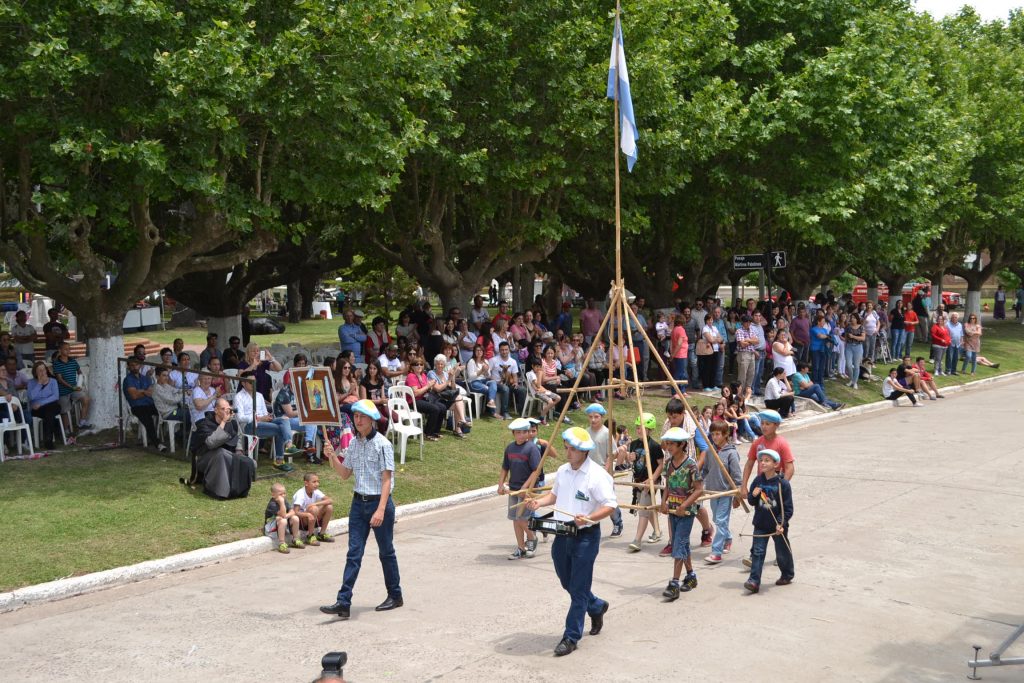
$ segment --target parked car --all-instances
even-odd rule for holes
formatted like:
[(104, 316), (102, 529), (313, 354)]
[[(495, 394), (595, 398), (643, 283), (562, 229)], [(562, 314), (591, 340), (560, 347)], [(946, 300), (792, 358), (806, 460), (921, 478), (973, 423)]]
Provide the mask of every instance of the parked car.
[[(858, 304), (867, 301), (867, 284), (859, 284), (854, 287), (852, 294), (852, 301)], [(889, 299), (889, 293), (887, 285), (883, 283), (878, 283), (878, 299), (880, 302), (887, 303)]]

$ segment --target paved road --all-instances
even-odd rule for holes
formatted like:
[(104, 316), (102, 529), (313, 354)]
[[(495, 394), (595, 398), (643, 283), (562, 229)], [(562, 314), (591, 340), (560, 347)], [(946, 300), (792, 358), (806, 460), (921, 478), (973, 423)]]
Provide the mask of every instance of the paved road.
[[(636, 556), (624, 551), (634, 522), (628, 517), (626, 538), (606, 541), (597, 563), (595, 591), (612, 603), (602, 635), (584, 638), (577, 654), (553, 659), (567, 603), (546, 556), (509, 563), (511, 531), (499, 499), (401, 522), (397, 540), (407, 607), (380, 615), (371, 608), (385, 597), (377, 558), (370, 556), (357, 587), (351, 622), (337, 622), (317, 612), (317, 605), (334, 601), (346, 544), (245, 559), (0, 616), (0, 675), (8, 681), (305, 681), (314, 677), (321, 653), (338, 648), (350, 652), (349, 677), (356, 681), (501, 680), (527, 676), (535, 681), (607, 680), (930, 681), (963, 681), (972, 643), (994, 648), (1024, 616), (1024, 508), (1021, 504), (1024, 450), (1012, 436), (1021, 423), (1021, 382), (962, 394), (918, 408), (898, 408), (789, 435), (798, 459), (792, 539), (797, 561), (797, 582), (786, 588), (772, 586), (776, 568), (766, 567), (766, 589), (757, 596), (744, 595), (740, 551), (712, 569), (698, 562), (699, 588), (669, 605), (659, 595), (670, 573), (670, 560), (658, 558), (653, 547)], [(985, 681), (1024, 681), (1024, 667), (983, 670)], [(733, 533), (749, 528), (742, 515), (733, 519)]]

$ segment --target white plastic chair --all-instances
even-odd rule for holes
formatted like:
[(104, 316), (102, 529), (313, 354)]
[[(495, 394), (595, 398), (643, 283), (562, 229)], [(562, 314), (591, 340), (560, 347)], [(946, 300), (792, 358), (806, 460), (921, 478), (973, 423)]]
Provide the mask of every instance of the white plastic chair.
[[(4, 462), (5, 458), (4, 450), (6, 433), (11, 433), (23, 432), (28, 441), (28, 448), (29, 454), (34, 453), (32, 431), (28, 423), (24, 421), (24, 415), (20, 401), (16, 396), (12, 396), (10, 400), (0, 397), (0, 406), (6, 406), (7, 415), (0, 424), (0, 463)], [(18, 435), (17, 440), (19, 456), (23, 454), (24, 440)], [(18, 422), (15, 418), (15, 408), (21, 415), (22, 421)]]
[(184, 422), (181, 420), (177, 420), (158, 418), (157, 433), (159, 434), (161, 427), (166, 426), (168, 435), (169, 452), (175, 452), (175, 433), (179, 427), (184, 428)]
[[(32, 423), (35, 443), (38, 444), (42, 441), (41, 436), (43, 419), (39, 417), (33, 416)], [(57, 422), (62, 440), (63, 444), (67, 446), (67, 438), (63, 423), (58, 414)]]
[(530, 381), (525, 381), (527, 392), (522, 411), (521, 417), (526, 417), (531, 414), (534, 404), (543, 405), (543, 403), (536, 395), (534, 386)]
[(406, 460), (407, 442), (410, 437), (418, 437), (420, 446), (420, 459), (423, 460), (423, 451), (424, 437), (421, 417), (418, 425), (414, 423), (414, 419), (404, 398), (394, 397), (388, 399), (387, 404), (390, 419), (386, 437), (398, 444), (398, 440), (401, 439), (400, 448), (400, 464), (404, 465)]
[(423, 418), (422, 414), (415, 410), (415, 395), (413, 389), (407, 386), (402, 385), (400, 386), (393, 386), (388, 389), (388, 398), (401, 398), (405, 403), (407, 412), (414, 425), (422, 429), (423, 425)]
[(267, 371), (267, 375), (272, 379), (272, 383), (271, 394), (274, 395), (283, 387), (286, 370), (278, 371)]

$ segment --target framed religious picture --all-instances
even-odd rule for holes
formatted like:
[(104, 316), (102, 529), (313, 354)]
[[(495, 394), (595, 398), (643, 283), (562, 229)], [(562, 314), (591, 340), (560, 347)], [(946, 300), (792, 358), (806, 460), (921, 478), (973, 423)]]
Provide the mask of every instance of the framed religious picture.
[(340, 422), (340, 413), (335, 391), (333, 377), (329, 368), (324, 367), (289, 368), (290, 382), (294, 395), (300, 422), (305, 425), (311, 424), (315, 425), (338, 426)]

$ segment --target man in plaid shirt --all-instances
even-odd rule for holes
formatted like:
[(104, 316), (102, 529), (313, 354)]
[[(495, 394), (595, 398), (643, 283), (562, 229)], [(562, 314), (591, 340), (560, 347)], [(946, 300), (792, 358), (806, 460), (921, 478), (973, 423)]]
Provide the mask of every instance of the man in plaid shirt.
[(392, 444), (374, 427), (381, 416), (374, 402), (365, 399), (352, 404), (352, 414), (356, 433), (345, 454), (344, 460), (339, 458), (329, 443), (324, 443), (324, 452), (331, 465), (343, 480), (354, 476), (354, 492), (349, 517), (349, 546), (342, 584), (335, 604), (320, 607), (321, 612), (336, 615), (342, 619), (349, 619), (353, 589), (359, 573), (367, 539), (372, 528), (379, 550), (388, 596), (386, 600), (376, 607), (376, 611), (387, 611), (403, 606), (398, 563), (393, 543), (395, 510), (391, 495), (395, 467)]
[(751, 325), (752, 319), (749, 314), (744, 313), (741, 318), (741, 326), (737, 328), (735, 333), (738, 375), (739, 382), (743, 389), (753, 386), (756, 362), (756, 347), (758, 339)]

